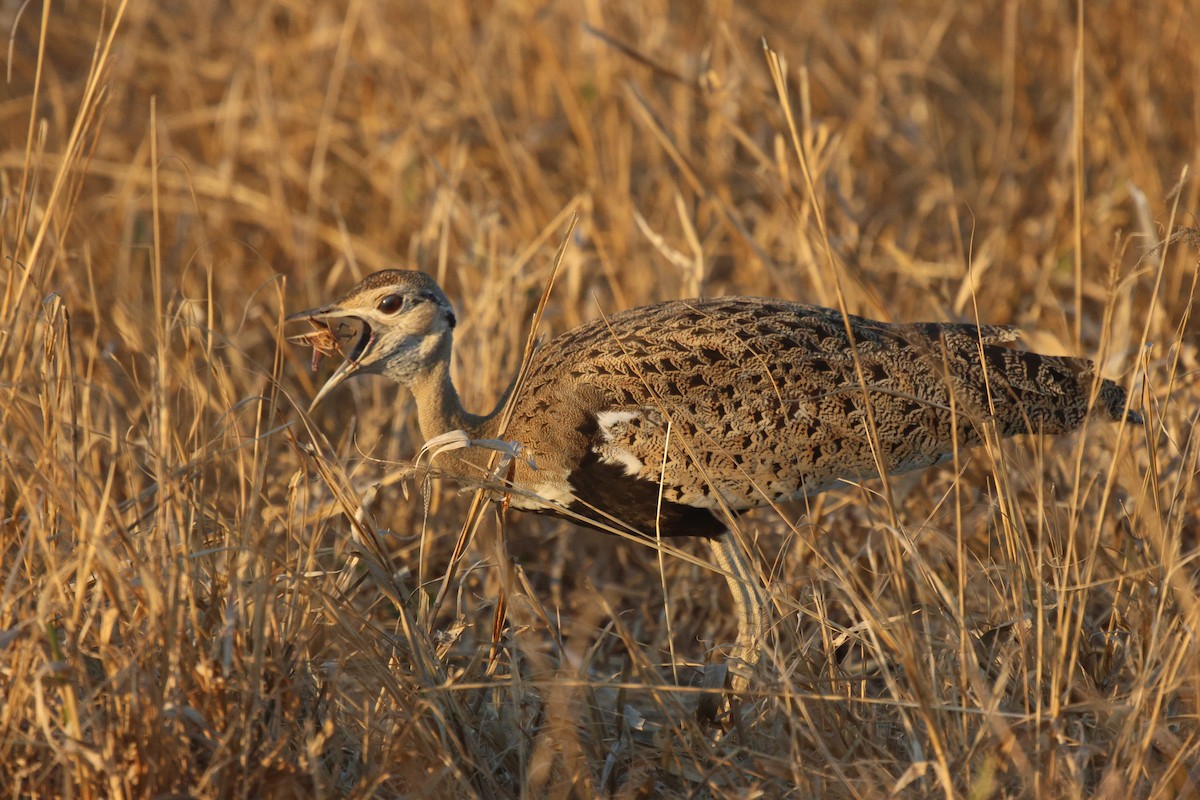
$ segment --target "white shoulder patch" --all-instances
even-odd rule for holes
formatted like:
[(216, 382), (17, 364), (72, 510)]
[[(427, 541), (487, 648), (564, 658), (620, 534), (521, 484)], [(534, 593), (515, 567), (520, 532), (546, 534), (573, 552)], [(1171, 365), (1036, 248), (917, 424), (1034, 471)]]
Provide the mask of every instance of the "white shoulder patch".
[(614, 442), (628, 441), (630, 437), (630, 422), (641, 421), (642, 415), (640, 411), (600, 411), (596, 416), (600, 437), (604, 444), (596, 450), (601, 462), (622, 467), (626, 476), (639, 476), (644, 467), (644, 463), (628, 449)]
[(599, 411), (596, 416), (597, 421), (600, 432), (605, 441), (611, 441), (613, 437), (613, 428), (640, 418), (641, 414), (637, 411)]
[(606, 447), (599, 454), (601, 462), (624, 467), (625, 476), (638, 476), (644, 467), (644, 463), (627, 450), (615, 447)]

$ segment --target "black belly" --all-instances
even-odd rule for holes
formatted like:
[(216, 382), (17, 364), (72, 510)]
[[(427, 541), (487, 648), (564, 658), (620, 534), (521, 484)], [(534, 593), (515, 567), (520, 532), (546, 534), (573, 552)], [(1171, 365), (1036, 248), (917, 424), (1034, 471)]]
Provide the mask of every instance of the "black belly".
[(714, 538), (726, 533), (726, 527), (710, 509), (660, 500), (660, 486), (654, 482), (627, 475), (623, 466), (603, 462), (590, 450), (580, 464), (567, 476), (576, 500), (568, 507), (571, 512), (592, 521), (588, 524), (572, 518), (575, 522), (599, 529), (601, 525), (613, 528), (625, 528), (649, 538), (661, 537), (691, 537)]

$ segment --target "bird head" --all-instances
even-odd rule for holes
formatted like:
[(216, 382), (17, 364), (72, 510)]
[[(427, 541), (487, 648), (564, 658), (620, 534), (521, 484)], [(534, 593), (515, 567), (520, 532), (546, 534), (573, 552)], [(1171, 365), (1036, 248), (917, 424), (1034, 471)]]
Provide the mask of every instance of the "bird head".
[(345, 359), (314, 397), (310, 411), (337, 386), (356, 374), (381, 374), (410, 387), (432, 366), (448, 361), (451, 338), (456, 319), (446, 295), (434, 280), (423, 273), (412, 271), (387, 270), (371, 274), (335, 303), (289, 315), (286, 322), (306, 320), (313, 324), (315, 331), (291, 337), (289, 341), (315, 347), (314, 366), (322, 355), (340, 353)]

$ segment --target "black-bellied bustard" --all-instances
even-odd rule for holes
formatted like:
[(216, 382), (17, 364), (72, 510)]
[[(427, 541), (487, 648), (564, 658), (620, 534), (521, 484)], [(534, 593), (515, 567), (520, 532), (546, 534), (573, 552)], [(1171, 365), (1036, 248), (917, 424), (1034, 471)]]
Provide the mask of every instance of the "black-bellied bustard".
[[(724, 297), (667, 302), (633, 309), (568, 330), (536, 351), (521, 389), (484, 417), (464, 410), (449, 375), (455, 314), (439, 284), (421, 272), (389, 270), (370, 275), (335, 303), (289, 316), (317, 324), (316, 331), (293, 338), (324, 353), (342, 349), (339, 322), (356, 319), (356, 336), (344, 353), (345, 360), (314, 397), (313, 406), (353, 374), (382, 374), (408, 387), (415, 397), (421, 433), (429, 440), (458, 430), (460, 445), (497, 440), (504, 403), (513, 403), (503, 438), (522, 448), (508, 472), (513, 507), (649, 536), (705, 538), (731, 586), (740, 630), (733, 661), (753, 667), (765, 634), (766, 616), (760, 587), (726, 525), (731, 513), (817, 493), (840, 483), (928, 467), (983, 439), (976, 425), (991, 419), (1000, 435), (1069, 432), (1080, 425), (1093, 405), (1093, 363), (1083, 359), (1040, 355), (1003, 346), (1015, 337), (1009, 328), (948, 323), (889, 324), (777, 299)], [(495, 453), (478, 444), (438, 455), (434, 463), (442, 472), (479, 480)], [(1141, 415), (1127, 409), (1126, 391), (1108, 379), (1099, 382), (1093, 407), (1110, 419), (1141, 423)], [(735, 672), (734, 689), (745, 687), (748, 671)]]

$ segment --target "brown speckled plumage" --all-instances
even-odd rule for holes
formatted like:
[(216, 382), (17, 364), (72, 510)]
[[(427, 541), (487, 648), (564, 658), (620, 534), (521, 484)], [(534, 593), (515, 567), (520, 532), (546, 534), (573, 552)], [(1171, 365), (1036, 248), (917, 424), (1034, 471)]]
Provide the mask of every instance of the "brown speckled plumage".
[[(727, 297), (663, 303), (629, 310), (581, 326), (552, 339), (534, 357), (502, 438), (519, 443), (534, 462), (514, 461), (515, 507), (559, 515), (564, 508), (604, 526), (622, 525), (646, 535), (726, 537), (722, 505), (736, 511), (803, 496), (879, 473), (870, 440), (863, 387), (865, 381), (883, 466), (890, 475), (929, 466), (981, 441), (980, 427), (992, 420), (1002, 435), (1036, 432), (1056, 434), (1076, 429), (1087, 415), (1094, 381), (1092, 364), (1085, 359), (1045, 356), (1004, 346), (1016, 337), (1010, 328), (949, 323), (890, 324), (852, 316), (847, 322), (838, 311), (772, 299)], [(497, 439), (503, 401), (491, 415), (480, 416), (464, 411), (448, 375), (454, 314), (439, 286), (421, 272), (387, 271), (370, 276), (334, 305), (291, 316), (323, 325), (349, 318), (361, 321), (364, 331), (316, 399), (356, 372), (386, 374), (414, 391), (421, 430), (427, 439), (460, 428), (473, 440)], [(473, 447), (439, 455), (438, 468), (477, 479), (493, 452)], [(1126, 391), (1105, 379), (1097, 391), (1095, 407), (1108, 418), (1141, 422), (1136, 412), (1126, 411)], [(296, 338), (302, 343), (329, 342), (319, 331)], [(750, 625), (744, 605), (758, 600), (738, 597), (744, 627)], [(725, 544), (713, 550), (724, 564), (732, 557)]]
[[(575, 495), (601, 500), (592, 483), (641, 480), (653, 489), (651, 513), (661, 499), (690, 507), (744, 509), (819, 492), (842, 482), (878, 474), (869, 441), (863, 394), (842, 314), (828, 309), (768, 299), (731, 297), (665, 303), (627, 311), (574, 329), (552, 340), (536, 356), (505, 437), (530, 447), (541, 474), (518, 470), (517, 482), (567, 481)], [(887, 472), (898, 473), (929, 466), (950, 456), (956, 439), (963, 448), (980, 442), (978, 423), (991, 416), (1004, 436), (1033, 431), (1061, 434), (1078, 426), (1086, 416), (1092, 380), (1089, 361), (1032, 354), (998, 345), (1014, 337), (1008, 329), (932, 323), (892, 325), (851, 316), (850, 325), (872, 405), (876, 430)], [(1125, 391), (1105, 380), (1097, 402), (1114, 419), (1124, 413)], [(641, 465), (634, 475), (612, 475), (622, 456)], [(603, 414), (623, 416), (601, 432), (596, 420)], [(662, 533), (687, 534), (691, 531), (670, 528)]]

